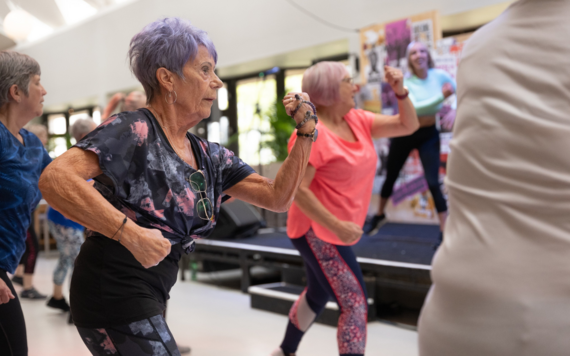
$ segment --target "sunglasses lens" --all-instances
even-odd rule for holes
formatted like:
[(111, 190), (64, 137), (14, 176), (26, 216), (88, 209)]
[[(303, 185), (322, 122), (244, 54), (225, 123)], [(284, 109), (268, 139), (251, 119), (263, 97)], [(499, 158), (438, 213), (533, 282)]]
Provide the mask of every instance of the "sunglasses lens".
[(200, 192), (205, 192), (206, 190), (206, 183), (204, 175), (200, 172), (197, 172), (190, 175), (190, 183), (193, 190)]
[(212, 207), (210, 200), (206, 198), (199, 200), (197, 208), (197, 211), (200, 218), (204, 220), (210, 220), (213, 214)]

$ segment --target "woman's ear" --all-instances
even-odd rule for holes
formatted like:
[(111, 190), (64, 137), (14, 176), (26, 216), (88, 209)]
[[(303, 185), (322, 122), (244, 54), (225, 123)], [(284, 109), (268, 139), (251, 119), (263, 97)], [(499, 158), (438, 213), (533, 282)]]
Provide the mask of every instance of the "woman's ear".
[(156, 70), (156, 77), (160, 86), (166, 90), (168, 92), (169, 92), (173, 91), (174, 85), (174, 73), (171, 72), (165, 68), (162, 67)]
[(9, 89), (9, 99), (13, 100), (18, 103), (20, 103), (22, 99), (22, 95), (24, 94), (18, 87), (15, 83), (14, 86), (13, 84)]

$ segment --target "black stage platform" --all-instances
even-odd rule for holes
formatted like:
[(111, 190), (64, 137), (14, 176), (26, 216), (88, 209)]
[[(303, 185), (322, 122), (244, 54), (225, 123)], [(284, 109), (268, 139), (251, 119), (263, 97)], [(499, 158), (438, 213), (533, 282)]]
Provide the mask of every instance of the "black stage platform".
[[(353, 248), (364, 275), (373, 313), (382, 313), (382, 306), (397, 304), (405, 308), (419, 309), (431, 284), (430, 274), (431, 262), (434, 252), (433, 247), (437, 241), (440, 227), (433, 225), (420, 225), (393, 223), (388, 223), (379, 230), (378, 234), (371, 236), (364, 235)], [(303, 263), (298, 251), (294, 248), (285, 232), (265, 229), (253, 237), (236, 240), (197, 240), (193, 257), (199, 261), (213, 261), (239, 265), (242, 270), (241, 288), (243, 292), (258, 293), (260, 289), (272, 290), (277, 293), (265, 293), (267, 298), (270, 295), (277, 296), (284, 288), (292, 290), (304, 284)], [(259, 265), (281, 270), (282, 282), (250, 289), (251, 285), (250, 267)], [(282, 309), (288, 309), (284, 305)]]

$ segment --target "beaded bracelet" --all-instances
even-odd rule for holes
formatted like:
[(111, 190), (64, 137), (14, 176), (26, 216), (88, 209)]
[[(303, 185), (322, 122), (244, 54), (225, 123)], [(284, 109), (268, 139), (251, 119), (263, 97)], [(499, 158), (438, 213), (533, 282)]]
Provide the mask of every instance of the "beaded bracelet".
[(315, 126), (318, 122), (318, 119), (316, 115), (311, 115), (311, 111), (307, 111), (303, 120), (298, 124), (297, 124), (295, 128), (298, 129), (299, 129), (305, 125), (308, 120), (313, 119), (315, 120)]
[(291, 114), (291, 117), (294, 118), (296, 114), (303, 104), (302, 102), (300, 103), (299, 104), (296, 109), (293, 110)]
[(316, 115), (317, 113), (316, 108), (312, 102), (308, 101), (304, 101), (301, 103), (305, 103), (309, 105), (309, 107), (310, 105), (313, 111), (313, 114)]

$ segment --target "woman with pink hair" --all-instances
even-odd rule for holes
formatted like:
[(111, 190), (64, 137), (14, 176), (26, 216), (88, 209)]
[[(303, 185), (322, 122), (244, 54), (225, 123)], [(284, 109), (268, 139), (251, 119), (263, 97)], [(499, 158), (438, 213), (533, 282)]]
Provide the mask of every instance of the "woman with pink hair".
[[(337, 62), (321, 62), (306, 70), (303, 80), (303, 91), (309, 94), (318, 114), (319, 139), (313, 145), (306, 171), (288, 215), (288, 234), (293, 244), (299, 251), (306, 265), (307, 287), (293, 306), (289, 314), (289, 321), (284, 339), (280, 347), (271, 356), (289, 356), (294, 355), (302, 337), (331, 297), (337, 302), (341, 313), (338, 324), (338, 342), (340, 355), (364, 355), (366, 341), (367, 299), (361, 270), (350, 246), (356, 244), (363, 233), (362, 229), (370, 199), (376, 167), (376, 154), (372, 138), (409, 135), (420, 127), (412, 102), (407, 98), (408, 92), (403, 86), (403, 76), (400, 70), (385, 67), (386, 78), (399, 98), (399, 115), (387, 116), (356, 109), (353, 97), (358, 91), (344, 65)], [(293, 148), (298, 135), (294, 132), (289, 143), (289, 149)]]

